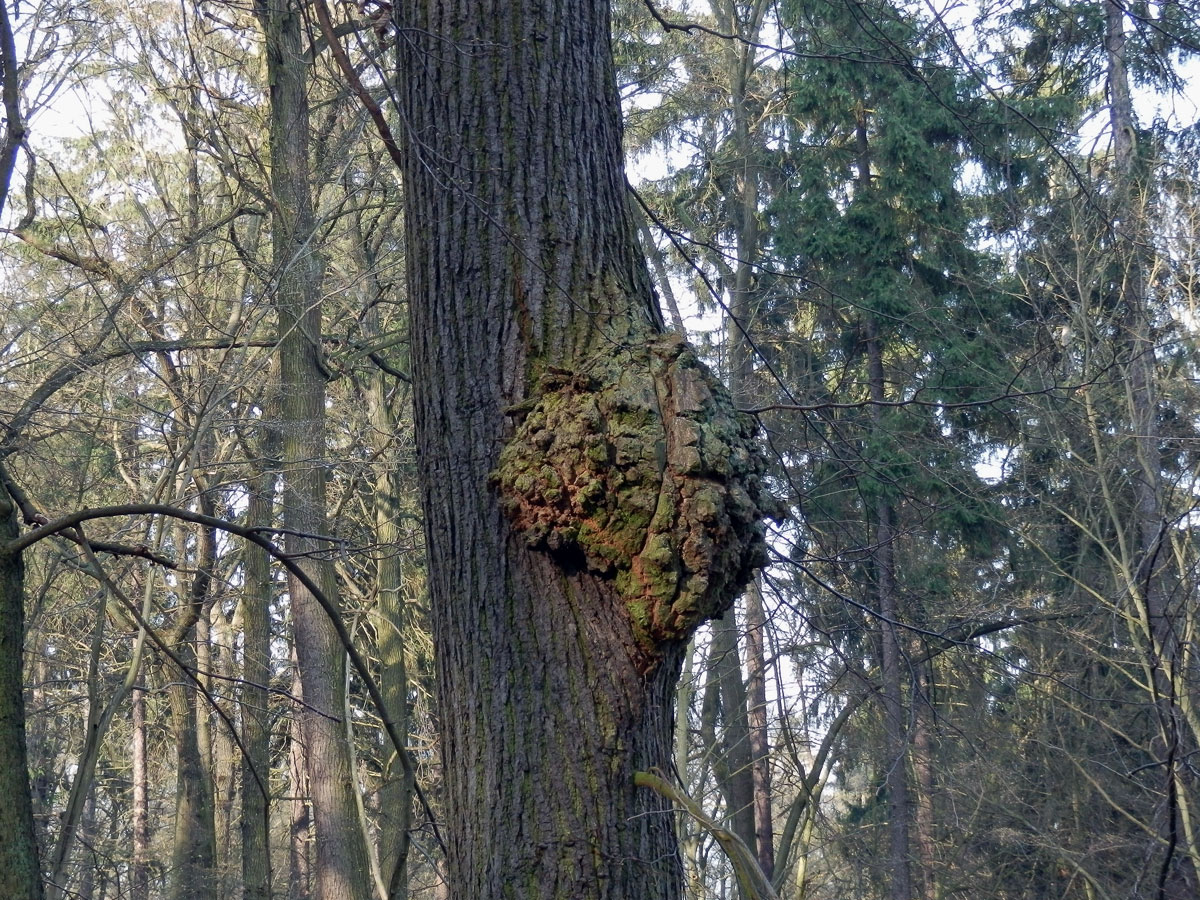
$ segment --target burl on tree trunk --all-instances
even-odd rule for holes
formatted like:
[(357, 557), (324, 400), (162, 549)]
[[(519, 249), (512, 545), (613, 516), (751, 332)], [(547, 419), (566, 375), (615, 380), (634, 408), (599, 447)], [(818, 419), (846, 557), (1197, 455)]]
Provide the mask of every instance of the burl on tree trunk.
[(537, 382), (530, 401), (515, 411), (523, 420), (503, 449), (495, 476), (504, 510), (529, 546), (550, 552), (565, 570), (582, 569), (611, 580), (628, 613), (647, 672), (656, 665), (662, 645), (686, 639), (699, 624), (721, 614), (765, 559), (760, 509), (762, 462), (753, 442), (754, 421), (736, 411), (729, 396), (683, 339), (673, 334), (656, 334), (635, 345), (605, 350), (573, 369), (551, 368)]

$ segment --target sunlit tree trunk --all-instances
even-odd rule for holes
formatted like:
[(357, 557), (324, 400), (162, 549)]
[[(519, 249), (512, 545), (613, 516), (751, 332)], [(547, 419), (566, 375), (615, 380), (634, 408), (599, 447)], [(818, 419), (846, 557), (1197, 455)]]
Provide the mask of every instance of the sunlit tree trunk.
[[(288, 900), (309, 900), (313, 895), (313, 883), (312, 820), (309, 796), (303, 734), (299, 716), (299, 707), (303, 705), (303, 690), (298, 675), (294, 674), (292, 679), (293, 717), (289, 725), (289, 747), (288, 754), (291, 801), (289, 820), (288, 847), (289, 870), (288, 875)], [(292, 663), (295, 667), (295, 652), (293, 647)]]
[[(235, 752), (233, 737), (225, 721), (219, 718), (211, 732), (211, 758), (214, 792), (214, 823), (216, 838), (216, 863), (221, 898), (233, 898), (241, 895), (237, 873), (239, 866), (234, 811), (240, 790), (239, 756)], [(211, 603), (207, 612), (210, 620), (211, 660), (214, 675), (219, 677), (222, 687), (236, 683), (237, 674), (233, 657), (235, 642), (234, 625), (217, 603)], [(217, 701), (231, 723), (236, 719), (232, 706), (223, 699)], [(222, 689), (216, 693), (223, 698), (227, 692)]]
[[(379, 682), (388, 713), (399, 735), (408, 736), (408, 666), (404, 640), (405, 626), (405, 581), (402, 543), (400, 495), (401, 488), (395, 451), (386, 445), (378, 448), (379, 472), (375, 484), (375, 538), (381, 549), (376, 569), (378, 614), (375, 628), (380, 669)], [(386, 771), (380, 799), (382, 813), (380, 848), (380, 864), (390, 900), (404, 900), (408, 892), (408, 859), (414, 784), (408, 767), (393, 753)], [(396, 430), (396, 423), (389, 409), (384, 374), (378, 371), (373, 377), (368, 390), (368, 409), (374, 432), (382, 442), (389, 440)]]
[(132, 845), (130, 869), (130, 900), (149, 900), (149, 876), (148, 867), (150, 859), (149, 835), (148, 774), (146, 746), (146, 708), (145, 691), (139, 687), (133, 690), (131, 696), (131, 715)]

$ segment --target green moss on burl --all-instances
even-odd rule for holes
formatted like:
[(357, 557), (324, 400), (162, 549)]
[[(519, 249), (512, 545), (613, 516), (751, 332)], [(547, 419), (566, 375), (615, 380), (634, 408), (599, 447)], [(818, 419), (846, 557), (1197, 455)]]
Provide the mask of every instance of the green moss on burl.
[(508, 517), (531, 547), (583, 558), (592, 573), (614, 579), (641, 645), (652, 652), (661, 641), (685, 639), (701, 622), (725, 611), (765, 557), (762, 519), (769, 502), (761, 483), (763, 461), (754, 441), (755, 422), (735, 410), (727, 392), (684, 341), (670, 334), (655, 336), (642, 345), (603, 354), (572, 371), (553, 369), (543, 376), (523, 409), (528, 412), (501, 454), (493, 479)]

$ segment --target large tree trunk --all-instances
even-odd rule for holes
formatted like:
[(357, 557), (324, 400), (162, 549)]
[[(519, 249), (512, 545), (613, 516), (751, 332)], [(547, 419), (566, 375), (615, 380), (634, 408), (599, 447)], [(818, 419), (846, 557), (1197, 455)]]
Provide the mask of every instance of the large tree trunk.
[[(672, 818), (659, 797), (633, 786), (635, 770), (670, 764), (673, 689), (685, 640), (700, 621), (727, 608), (761, 554), (748, 427), (677, 337), (663, 337), (626, 204), (619, 115), (612, 73), (607, 0), (448, 0), (437, 4), (408, 0), (398, 5), (400, 70), (397, 87), (405, 136), (406, 219), (416, 416), (441, 704), (450, 892), (455, 898), (675, 898), (681, 883)], [(701, 461), (698, 433), (712, 441)]]
[[(0, 805), (0, 896), (14, 900), (41, 900), (42, 890), (37, 848), (34, 834), (31, 795), (28, 777), (22, 668), (24, 652), (24, 570), (21, 554), (5, 552), (0, 546), (0, 797), (5, 798)], [(19, 536), (16, 507), (4, 489), (0, 487), (0, 544), (6, 544)]]

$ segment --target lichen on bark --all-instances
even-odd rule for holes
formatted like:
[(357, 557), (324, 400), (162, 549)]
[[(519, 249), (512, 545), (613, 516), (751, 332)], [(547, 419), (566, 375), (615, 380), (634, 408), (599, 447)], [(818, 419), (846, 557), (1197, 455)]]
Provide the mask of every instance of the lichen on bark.
[(528, 400), (512, 413), (523, 417), (503, 449), (493, 476), (505, 512), (527, 544), (600, 576), (614, 579), (642, 646), (653, 656), (660, 642), (685, 639), (700, 623), (725, 611), (767, 555), (762, 520), (771, 505), (762, 483), (764, 463), (754, 439), (756, 422), (735, 409), (729, 395), (688, 344), (676, 335), (661, 333), (635, 346), (613, 347), (573, 369), (550, 368), (541, 376)]

